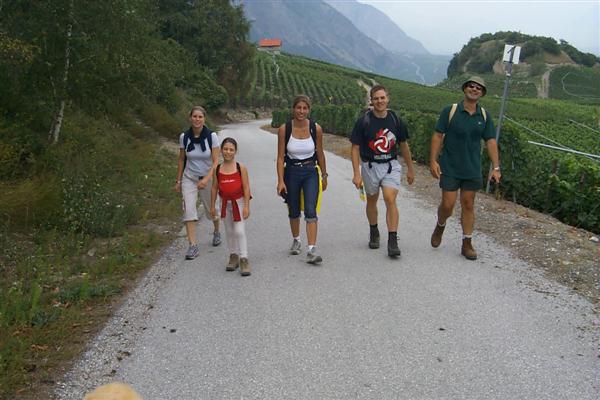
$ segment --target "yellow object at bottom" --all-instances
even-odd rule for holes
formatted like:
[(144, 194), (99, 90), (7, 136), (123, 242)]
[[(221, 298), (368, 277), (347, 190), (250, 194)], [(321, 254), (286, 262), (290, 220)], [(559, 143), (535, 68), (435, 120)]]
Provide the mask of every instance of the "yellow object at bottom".
[[(319, 178), (318, 183), (319, 181), (319, 188), (317, 200), (316, 209), (317, 214), (320, 213), (322, 194), (322, 179), (320, 167), (317, 164), (316, 168), (318, 173)], [(303, 190), (301, 190), (300, 195), (300, 210), (304, 212), (304, 201)]]

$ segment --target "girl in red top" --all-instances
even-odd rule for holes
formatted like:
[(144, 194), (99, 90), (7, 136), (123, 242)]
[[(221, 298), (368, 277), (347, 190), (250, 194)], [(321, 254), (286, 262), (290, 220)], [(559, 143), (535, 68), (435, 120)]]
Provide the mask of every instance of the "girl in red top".
[(221, 152), (224, 161), (214, 170), (211, 195), (211, 213), (214, 219), (217, 215), (216, 206), (217, 192), (221, 200), (220, 215), (224, 222), (230, 255), (226, 270), (233, 271), (239, 266), (242, 276), (248, 276), (252, 273), (248, 262), (247, 243), (244, 222), (250, 215), (250, 191), (248, 175), (246, 167), (236, 162), (235, 157), (237, 150), (237, 143), (234, 138), (227, 137), (221, 142)]

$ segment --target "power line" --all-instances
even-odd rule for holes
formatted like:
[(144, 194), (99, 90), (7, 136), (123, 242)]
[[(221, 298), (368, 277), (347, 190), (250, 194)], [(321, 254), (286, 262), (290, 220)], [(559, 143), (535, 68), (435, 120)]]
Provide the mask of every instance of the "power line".
[(569, 119), (569, 122), (573, 123), (580, 126), (588, 129), (592, 131), (600, 134), (600, 131), (594, 129), (584, 124), (578, 122), (571, 119)]
[(533, 141), (528, 141), (528, 143), (543, 147), (561, 151), (572, 153), (588, 157), (593, 159), (596, 161), (600, 162), (600, 156), (582, 152), (571, 149), (554, 146), (549, 145)]
[(521, 127), (529, 132), (557, 145), (558, 146), (552, 146), (531, 141), (527, 141), (529, 143), (541, 146), (554, 149), (568, 152), (584, 156), (593, 160), (600, 162), (600, 156), (582, 152), (575, 150), (560, 143), (543, 135), (524, 125), (512, 119), (505, 115), (505, 118), (520, 127)]

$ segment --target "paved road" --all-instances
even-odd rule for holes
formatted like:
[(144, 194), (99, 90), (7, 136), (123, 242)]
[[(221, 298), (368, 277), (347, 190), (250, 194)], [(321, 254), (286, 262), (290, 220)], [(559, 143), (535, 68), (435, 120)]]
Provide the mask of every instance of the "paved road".
[[(252, 277), (225, 272), (226, 246), (212, 248), (209, 244), (210, 223), (202, 220), (199, 232), (202, 255), (195, 261), (184, 261), (185, 238), (178, 239), (149, 274), (62, 386), (61, 398), (81, 398), (83, 391), (99, 382), (122, 379), (136, 387), (146, 400), (187, 399), (599, 399), (600, 391), (597, 319), (589, 302), (548, 281), (486, 237), (478, 235), (474, 241), (481, 257), (473, 263), (459, 256), (459, 234), (456, 219), (452, 219), (441, 247), (435, 250), (429, 247), (429, 234), (435, 222), (433, 211), (404, 189), (399, 198), (401, 221), (399, 234), (402, 257), (398, 261), (387, 258), (385, 249), (367, 249), (368, 224), (357, 192), (351, 184), (351, 162), (327, 153), (330, 186), (323, 199), (318, 242), (325, 262), (319, 268), (304, 263), (304, 255), (289, 256), (290, 236), (285, 207), (275, 193), (276, 181), (275, 170), (276, 136), (258, 130), (260, 122), (229, 125), (219, 136), (233, 136), (239, 141), (238, 159), (248, 166), (254, 199), (247, 227)], [(384, 226), (384, 215), (380, 214), (380, 225)]]

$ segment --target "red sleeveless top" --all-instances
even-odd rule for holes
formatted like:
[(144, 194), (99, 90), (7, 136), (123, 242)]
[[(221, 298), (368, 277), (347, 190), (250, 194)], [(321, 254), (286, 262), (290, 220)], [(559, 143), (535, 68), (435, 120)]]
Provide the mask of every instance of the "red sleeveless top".
[(238, 206), (236, 200), (244, 196), (242, 182), (241, 174), (239, 170), (237, 170), (231, 174), (225, 174), (219, 171), (217, 177), (218, 181), (219, 195), (222, 199), (221, 206), (221, 218), (225, 218), (226, 214), (226, 204), (231, 201), (234, 221), (241, 221), (240, 211)]

